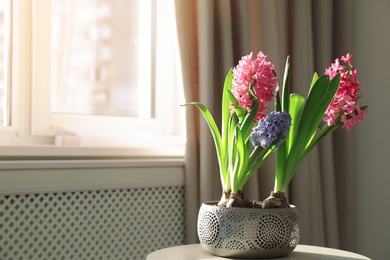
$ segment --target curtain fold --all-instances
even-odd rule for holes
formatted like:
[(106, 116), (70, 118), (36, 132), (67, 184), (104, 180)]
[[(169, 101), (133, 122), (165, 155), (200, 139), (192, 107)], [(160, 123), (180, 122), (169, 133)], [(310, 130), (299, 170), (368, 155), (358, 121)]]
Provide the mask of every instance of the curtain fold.
[[(175, 1), (175, 6), (177, 25), (178, 40), (182, 74), (183, 89), (184, 95), (186, 100), (194, 101), (199, 100), (199, 70), (198, 47), (197, 11), (197, 6), (196, 1), (180, 1)], [(200, 173), (199, 148), (200, 137), (199, 130), (199, 113), (194, 107), (188, 107), (185, 112), (186, 122), (186, 133), (187, 139), (185, 153), (185, 184), (186, 222), (186, 231), (187, 243), (197, 243), (197, 232), (196, 227), (197, 215), (196, 213), (199, 206), (199, 171)]]
[[(268, 60), (274, 62), (279, 76), (283, 77), (285, 58), (290, 54), (292, 67), (291, 85), (294, 92), (306, 95), (314, 71), (322, 74), (328, 65), (345, 51), (352, 51), (352, 45), (345, 34), (336, 23), (341, 20), (340, 13), (347, 17), (352, 13), (345, 1), (281, 0), (275, 1), (259, 0), (175, 0), (180, 53), (186, 102), (198, 101), (206, 105), (210, 110), (218, 124), (221, 120), (221, 103), (223, 83), (228, 70), (236, 65), (242, 56), (261, 51), (268, 55)], [(351, 177), (353, 158), (342, 161), (337, 156), (341, 148), (348, 153), (350, 139), (344, 138), (343, 134), (336, 134), (327, 138), (313, 150), (301, 164), (288, 190), (289, 202), (298, 206), (301, 217), (301, 243), (334, 247), (353, 250), (353, 242), (353, 221), (349, 222), (345, 216), (352, 217), (345, 210), (351, 210), (353, 198), (353, 187), (346, 180)], [(220, 199), (221, 191), (218, 164), (212, 137), (206, 123), (196, 109), (190, 107), (186, 109), (187, 123), (187, 144), (185, 164), (186, 183), (187, 231), (187, 243), (197, 243), (196, 224), (197, 213), (200, 205), (203, 201)], [(245, 194), (250, 199), (260, 200), (265, 198), (273, 188), (274, 168), (274, 158), (272, 156), (250, 180), (245, 187)], [(346, 197), (336, 197), (343, 193), (347, 193)], [(344, 208), (345, 203), (349, 204)]]

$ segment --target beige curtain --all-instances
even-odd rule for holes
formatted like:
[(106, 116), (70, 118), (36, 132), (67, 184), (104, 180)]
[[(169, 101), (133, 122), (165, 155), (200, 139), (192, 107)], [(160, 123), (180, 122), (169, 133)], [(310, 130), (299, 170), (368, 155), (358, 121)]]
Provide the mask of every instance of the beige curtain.
[[(314, 71), (321, 73), (335, 58), (352, 50), (349, 22), (352, 15), (348, 6), (351, 1), (277, 0), (175, 0), (176, 15), (185, 95), (186, 101), (200, 101), (210, 109), (216, 121), (220, 122), (221, 94), (225, 76), (229, 69), (236, 65), (240, 58), (245, 55), (262, 51), (268, 55), (268, 59), (274, 62), (279, 75), (283, 75), (285, 59), (289, 54), (292, 59), (292, 88), (295, 92), (306, 94)], [(353, 159), (350, 152), (351, 146), (343, 133), (337, 133), (323, 141), (302, 163), (290, 186), (288, 195), (290, 203), (297, 205), (301, 216), (301, 243), (326, 246), (354, 250), (354, 220), (351, 214), (353, 205), (353, 184), (347, 181), (353, 173)], [(217, 200), (221, 193), (218, 166), (213, 142), (208, 127), (195, 108), (188, 107), (186, 111), (187, 120), (186, 175), (186, 199), (187, 243), (197, 243), (196, 225), (197, 213), (201, 202), (209, 200)], [(274, 161), (272, 157), (247, 184), (245, 188), (246, 196), (250, 199), (264, 199), (273, 188)]]

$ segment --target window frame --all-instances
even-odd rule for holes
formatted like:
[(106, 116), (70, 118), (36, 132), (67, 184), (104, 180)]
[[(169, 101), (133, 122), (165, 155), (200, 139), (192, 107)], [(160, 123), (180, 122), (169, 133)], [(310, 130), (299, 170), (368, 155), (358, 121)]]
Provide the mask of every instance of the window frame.
[[(4, 51), (4, 76), (3, 74), (4, 80), (4, 95), (2, 101), (10, 108), (11, 100), (10, 88), (11, 84), (11, 70), (10, 72), (11, 64), (11, 32), (9, 32), (7, 36), (5, 30), (4, 33), (4, 37), (6, 36), (3, 47)], [(4, 14), (4, 27), (11, 27), (11, 17), (12, 19), (11, 12), (12, 12), (11, 5), (11, 0), (3, 0), (3, 6), (5, 11)], [(11, 122), (11, 114), (10, 109), (3, 111), (3, 127), (8, 127)]]
[[(91, 135), (87, 134), (90, 129), (83, 128), (70, 115), (54, 115), (50, 113), (50, 94), (47, 90), (50, 86), (50, 79), (45, 72), (50, 70), (50, 56), (45, 53), (50, 47), (50, 34), (46, 33), (50, 27), (50, 16), (42, 14), (50, 11), (50, 0), (30, 1), (16, 0), (12, 2), (12, 64), (11, 69), (12, 77), (12, 127), (0, 130), (0, 156), (10, 158), (37, 158), (46, 156), (56, 158), (92, 158), (153, 157), (184, 157), (184, 139), (179, 121), (183, 118), (184, 112), (175, 112), (169, 123), (157, 113), (155, 118), (149, 118), (152, 111), (142, 114), (139, 119), (129, 118), (122, 120), (118, 117), (96, 116), (81, 116), (81, 120), (94, 123), (93, 129), (106, 129), (107, 134)], [(108, 126), (120, 126), (115, 129), (127, 129), (121, 132)], [(59, 136), (61, 140), (72, 140), (69, 142), (58, 142)], [(178, 76), (175, 84), (180, 84)], [(151, 82), (158, 79), (150, 77)], [(148, 52), (151, 56), (155, 53)], [(111, 121), (103, 122), (102, 119)], [(153, 0), (143, 2), (153, 2)]]

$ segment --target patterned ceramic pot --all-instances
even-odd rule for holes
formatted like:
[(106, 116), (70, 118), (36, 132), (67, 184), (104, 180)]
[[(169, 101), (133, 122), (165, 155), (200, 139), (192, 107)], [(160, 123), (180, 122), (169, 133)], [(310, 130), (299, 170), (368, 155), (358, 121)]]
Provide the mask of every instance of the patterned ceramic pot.
[(199, 211), (197, 227), (199, 240), (204, 249), (215, 255), (234, 258), (272, 258), (285, 256), (295, 249), (299, 241), (299, 226), (298, 211), (296, 207), (291, 204), (291, 208), (281, 209), (232, 208), (229, 208), (216, 206), (216, 202), (203, 203)]

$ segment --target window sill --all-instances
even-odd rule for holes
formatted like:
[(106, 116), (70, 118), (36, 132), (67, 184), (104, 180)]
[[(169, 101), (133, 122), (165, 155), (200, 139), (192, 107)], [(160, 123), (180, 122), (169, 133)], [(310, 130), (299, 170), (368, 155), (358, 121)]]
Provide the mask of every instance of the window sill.
[(120, 168), (142, 168), (146, 167), (151, 168), (176, 167), (184, 167), (184, 160), (179, 158), (161, 158), (159, 159), (103, 159), (97, 160), (95, 159), (81, 160), (20, 160), (16, 161), (12, 160), (3, 161), (0, 165), (0, 170), (23, 170), (46, 169), (92, 169), (94, 168), (99, 169), (103, 169), (107, 168), (111, 169)]
[(34, 160), (57, 159), (125, 159), (172, 158), (184, 158), (185, 143), (182, 137), (169, 135), (158, 135), (139, 134), (132, 136), (117, 136), (113, 137), (103, 136), (83, 136), (79, 137), (75, 135), (70, 135), (70, 140), (75, 142), (62, 142), (58, 143), (54, 141), (53, 137), (42, 140), (36, 139), (32, 139), (26, 143), (14, 144), (6, 144), (0, 145), (0, 158), (12, 160)]
[(167, 158), (165, 159), (174, 158), (179, 159), (184, 157), (184, 145), (170, 146), (157, 146), (153, 147), (147, 146), (122, 147), (84, 146), (65, 146), (43, 145), (29, 145), (23, 146), (20, 145), (16, 146), (0, 146), (0, 159), (19, 160), (23, 159), (32, 160), (59, 159), (131, 159), (133, 158), (138, 159)]

